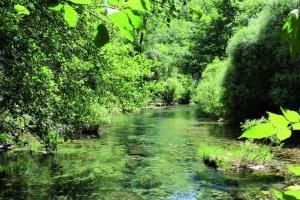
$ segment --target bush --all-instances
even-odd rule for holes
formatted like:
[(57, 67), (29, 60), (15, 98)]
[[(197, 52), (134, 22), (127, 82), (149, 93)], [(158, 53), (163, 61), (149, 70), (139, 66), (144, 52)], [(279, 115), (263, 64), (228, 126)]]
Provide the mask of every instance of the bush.
[(96, 102), (94, 103), (92, 103), (89, 108), (89, 114), (87, 117), (86, 121), (89, 126), (97, 126), (110, 123), (111, 119), (111, 116), (108, 110), (103, 106)]
[(224, 85), (225, 89), (223, 101), (226, 108), (228, 117), (233, 122), (238, 122), (259, 117), (267, 110), (272, 111), (276, 110), (280, 105), (285, 107), (294, 108), (298, 106), (295, 100), (300, 98), (300, 89), (296, 74), (300, 74), (300, 61), (292, 61), (287, 43), (281, 39), (281, 29), (285, 18), (292, 9), (297, 7), (298, 0), (292, 0), (290, 1), (274, 1), (265, 8), (256, 20), (247, 27), (240, 30), (232, 37), (227, 48), (227, 52), (231, 61), (230, 67), (227, 71)]
[(169, 104), (173, 103), (178, 102), (181, 97), (182, 99), (183, 93), (184, 95), (185, 90), (183, 86), (179, 81), (177, 78), (169, 78), (165, 81), (164, 85), (164, 89), (162, 93), (162, 98), (165, 102)]
[(200, 80), (193, 96), (192, 99), (193, 102), (200, 105), (201, 108), (204, 112), (215, 115), (217, 117), (222, 117), (225, 112), (225, 108), (221, 100), (222, 100), (224, 89), (223, 83), (226, 71), (230, 63), (227, 59), (223, 61), (216, 59), (213, 63), (209, 64), (203, 72)]

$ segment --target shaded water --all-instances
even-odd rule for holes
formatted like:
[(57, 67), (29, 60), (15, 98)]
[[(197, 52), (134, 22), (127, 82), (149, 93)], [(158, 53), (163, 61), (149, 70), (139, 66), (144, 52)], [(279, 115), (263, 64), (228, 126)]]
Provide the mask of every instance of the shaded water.
[(198, 149), (208, 144), (223, 145), (229, 145), (235, 143), (238, 132), (228, 129), (224, 125), (201, 118), (194, 107), (178, 107), (170, 109), (152, 110), (141, 113), (116, 116), (111, 126), (104, 129), (104, 135), (102, 139), (96, 139), (77, 141), (63, 145), (55, 155), (31, 155), (25, 152), (0, 154), (0, 198), (5, 199), (124, 199), (128, 200), (145, 199), (170, 199), (183, 200), (206, 199), (236, 199), (240, 196), (246, 195), (246, 191), (254, 192), (247, 195), (251, 199), (256, 199), (253, 195), (256, 191), (267, 190), (273, 187), (280, 187), (283, 178), (265, 174), (254, 174), (246, 176), (227, 174), (210, 169), (203, 165), (198, 155)]

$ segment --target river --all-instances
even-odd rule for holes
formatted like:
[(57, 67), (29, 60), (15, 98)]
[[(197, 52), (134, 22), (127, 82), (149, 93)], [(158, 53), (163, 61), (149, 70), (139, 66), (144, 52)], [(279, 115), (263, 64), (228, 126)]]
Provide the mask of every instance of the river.
[[(222, 124), (202, 117), (196, 108), (188, 106), (180, 106), (174, 108), (149, 110), (138, 113), (121, 114), (114, 117), (112, 124), (103, 130), (103, 138), (96, 139), (76, 140), (62, 145), (54, 155), (33, 154), (21, 151), (17, 153), (11, 152), (0, 155), (0, 199), (95, 199), (112, 200), (116, 199), (132, 200), (145, 199), (149, 200), (164, 199), (184, 200), (205, 199), (240, 199), (247, 196), (251, 199), (255, 199), (255, 193), (281, 187), (284, 182), (284, 178), (266, 174), (259, 174), (243, 175), (226, 173), (205, 167), (198, 154), (199, 148), (209, 144), (224, 146), (239, 142), (235, 139), (239, 135), (238, 131), (228, 128)], [(294, 162), (286, 158), (286, 162)]]

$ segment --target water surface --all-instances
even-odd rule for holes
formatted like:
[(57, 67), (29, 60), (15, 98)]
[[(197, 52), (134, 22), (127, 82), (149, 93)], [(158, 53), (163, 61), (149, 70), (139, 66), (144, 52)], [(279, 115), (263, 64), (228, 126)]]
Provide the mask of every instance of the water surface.
[(222, 124), (201, 117), (196, 108), (185, 106), (166, 109), (145, 111), (140, 113), (115, 116), (112, 125), (103, 129), (103, 138), (99, 139), (79, 140), (62, 145), (55, 155), (33, 155), (27, 152), (0, 154), (0, 198), (5, 199), (122, 199), (130, 200), (145, 199), (153, 200), (160, 199), (188, 200), (201, 199), (239, 199), (244, 198), (257, 199), (253, 194), (259, 191), (267, 191), (271, 188), (281, 187), (284, 178), (266, 174), (241, 175), (235, 174), (227, 174), (205, 167), (198, 155), (199, 148), (208, 145), (233, 145), (237, 143), (235, 139), (240, 132), (227, 128)]

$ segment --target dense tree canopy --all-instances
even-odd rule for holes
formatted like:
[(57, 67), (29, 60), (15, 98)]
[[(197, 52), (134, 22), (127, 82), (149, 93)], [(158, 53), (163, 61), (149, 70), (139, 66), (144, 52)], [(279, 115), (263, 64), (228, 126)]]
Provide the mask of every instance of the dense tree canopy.
[(21, 0), (9, 1), (1, 1), (0, 50), (0, 129), (3, 140), (12, 140), (25, 143), (24, 135), (29, 134), (34, 136), (49, 149), (54, 149), (61, 138), (73, 137), (85, 133), (96, 133), (101, 125), (109, 122), (111, 114), (120, 111), (132, 111), (150, 104), (163, 103), (169, 104), (194, 102), (210, 114), (237, 122), (259, 116), (266, 110), (276, 110), (281, 106), (297, 108), (299, 96), (298, 70), (299, 61), (289, 53), (296, 54), (298, 46), (288, 45), (287, 41), (298, 41), (297, 29), (299, 10), (294, 10), (299, 2), (295, 0), (286, 2), (254, 0), (234, 1), (235, 0), (163, 1), (135, 0), (125, 1), (108, 1), (100, 2), (88, 0), (45, 1), (37, 0), (33, 1)]

